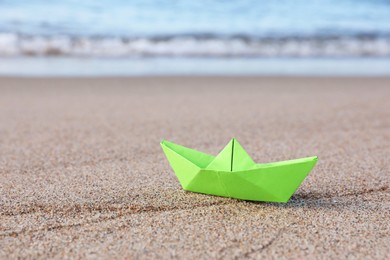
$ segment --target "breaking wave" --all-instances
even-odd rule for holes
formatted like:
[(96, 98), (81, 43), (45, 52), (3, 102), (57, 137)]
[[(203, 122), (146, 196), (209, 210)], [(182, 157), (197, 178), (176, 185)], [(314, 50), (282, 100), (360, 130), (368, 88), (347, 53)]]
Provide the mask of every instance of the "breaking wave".
[(214, 35), (173, 35), (153, 37), (136, 37), (132, 38), (120, 37), (108, 37), (66, 36), (62, 35), (54, 36), (37, 36), (8, 33), (0, 33), (0, 56), (5, 57), (28, 56), (63, 56), (86, 57), (347, 57), (359, 57), (363, 56), (376, 57), (385, 57), (390, 56), (390, 36), (363, 35), (351, 36), (321, 36), (299, 37), (256, 37), (241, 35), (224, 36)]

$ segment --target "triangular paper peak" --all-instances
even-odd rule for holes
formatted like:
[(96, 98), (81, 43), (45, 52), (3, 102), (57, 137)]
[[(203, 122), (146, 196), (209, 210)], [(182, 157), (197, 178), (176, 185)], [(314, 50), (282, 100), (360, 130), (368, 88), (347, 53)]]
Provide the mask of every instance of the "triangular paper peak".
[(232, 140), (233, 142), (233, 147), (232, 166), (232, 171), (248, 170), (254, 166), (255, 166), (255, 162), (252, 159), (247, 153), (238, 141), (233, 138)]
[(235, 171), (246, 170), (254, 166), (255, 164), (251, 158), (246, 152), (237, 140), (233, 138), (225, 147), (215, 158), (207, 167), (206, 169), (210, 170), (225, 171)]
[(234, 139), (232, 139), (223, 149), (214, 159), (207, 167), (206, 169), (210, 170), (225, 171), (230, 171), (232, 170), (231, 166), (232, 156), (233, 151)]

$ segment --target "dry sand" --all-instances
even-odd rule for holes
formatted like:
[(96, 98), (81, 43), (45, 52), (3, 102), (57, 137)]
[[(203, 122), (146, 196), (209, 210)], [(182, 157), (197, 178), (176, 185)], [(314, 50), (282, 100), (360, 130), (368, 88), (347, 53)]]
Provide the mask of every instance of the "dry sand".
[[(119, 257), (137, 258), (276, 257), (389, 258), (390, 210), (389, 190), (390, 122), (390, 78), (187, 78), (171, 77), (167, 78), (99, 79), (0, 79), (0, 258), (29, 257)], [(258, 163), (318, 155), (319, 162), (288, 204), (257, 203), (183, 192), (158, 143), (162, 138), (216, 155), (232, 137), (236, 137)]]

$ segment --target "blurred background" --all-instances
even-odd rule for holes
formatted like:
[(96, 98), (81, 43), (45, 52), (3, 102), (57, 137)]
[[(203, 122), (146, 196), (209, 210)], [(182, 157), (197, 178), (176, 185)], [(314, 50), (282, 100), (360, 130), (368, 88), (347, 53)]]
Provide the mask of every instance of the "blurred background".
[(87, 0), (82, 1), (68, 0), (57, 1), (45, 0), (0, 0), (0, 75), (91, 75), (207, 75), (211, 74), (234, 75), (390, 75), (390, 0), (318, 0), (306, 1), (268, 0), (264, 1), (246, 0), (200, 0), (196, 1), (176, 0), (169, 1), (155, 0), (144, 1), (104, 0), (99, 1)]

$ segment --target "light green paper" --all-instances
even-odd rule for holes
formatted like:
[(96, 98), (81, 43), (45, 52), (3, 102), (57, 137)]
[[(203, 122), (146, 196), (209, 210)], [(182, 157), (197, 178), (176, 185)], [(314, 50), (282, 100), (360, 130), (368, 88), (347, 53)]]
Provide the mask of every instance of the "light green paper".
[(274, 202), (287, 202), (297, 189), (304, 179), (312, 169), (318, 160), (316, 156), (286, 161), (263, 164), (256, 164), (237, 141), (233, 138), (228, 144), (216, 157), (163, 140), (161, 145), (168, 160), (184, 190), (213, 195), (248, 200)]

